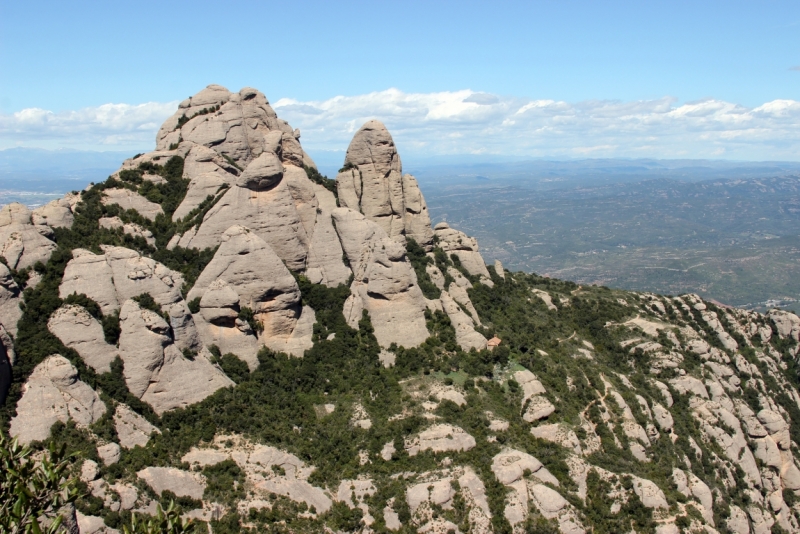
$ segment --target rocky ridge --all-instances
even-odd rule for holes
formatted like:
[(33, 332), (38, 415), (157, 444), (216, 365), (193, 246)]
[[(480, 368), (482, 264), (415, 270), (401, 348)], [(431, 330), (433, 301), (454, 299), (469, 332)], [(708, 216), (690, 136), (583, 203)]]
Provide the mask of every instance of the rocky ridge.
[(56, 440), (85, 455), (76, 471), (88, 493), (77, 504), (81, 532), (114, 531), (130, 513), (154, 513), (156, 503), (177, 499), (184, 514), (216, 531), (263, 530), (280, 521), (293, 531), (432, 532), (800, 532), (800, 399), (797, 360), (800, 349), (800, 317), (780, 309), (763, 314), (716, 306), (692, 294), (673, 297), (581, 286), (484, 264), (476, 240), (442, 222), (432, 226), (417, 180), (404, 173), (394, 141), (382, 123), (370, 120), (355, 135), (335, 182), (320, 175), (300, 144), (300, 133), (278, 118), (264, 95), (248, 87), (236, 93), (211, 85), (184, 102), (158, 133), (155, 151), (129, 159), (106, 181), (32, 211), (14, 204), (0, 208), (0, 340), (13, 378), (2, 414), (7, 432), (28, 444)]

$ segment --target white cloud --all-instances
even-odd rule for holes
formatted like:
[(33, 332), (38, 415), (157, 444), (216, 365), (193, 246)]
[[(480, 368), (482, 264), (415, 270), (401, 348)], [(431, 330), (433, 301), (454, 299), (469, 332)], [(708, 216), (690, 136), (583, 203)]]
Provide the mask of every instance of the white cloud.
[(29, 108), (10, 114), (0, 114), (0, 146), (12, 146), (17, 145), (32, 146), (82, 148), (108, 148), (148, 147), (154, 144), (155, 134), (162, 122), (177, 109), (178, 101), (165, 103), (151, 102), (137, 105), (123, 104), (107, 104), (75, 111), (55, 112), (38, 108)]
[[(468, 153), (480, 153), (537, 157), (672, 157), (752, 159), (800, 159), (800, 101), (777, 100), (752, 108), (716, 99), (680, 103), (673, 97), (629, 102), (598, 100), (570, 103), (563, 101), (499, 96), (465, 90), (433, 93), (406, 93), (396, 89), (354, 96), (341, 96), (321, 101), (280, 100), (274, 103), (277, 113), (303, 132), (302, 145), (313, 155), (315, 150), (344, 151), (356, 127), (370, 119), (382, 120), (392, 133), (401, 151), (416, 156)], [(313, 115), (297, 112), (298, 106), (306, 106), (320, 111)]]
[[(356, 130), (369, 119), (379, 119), (387, 125), (404, 156), (418, 157), (451, 154), (489, 154), (535, 157), (620, 157), (770, 159), (800, 160), (800, 101), (778, 99), (752, 108), (712, 98), (691, 102), (680, 102), (674, 97), (637, 101), (592, 100), (574, 103), (556, 100), (509, 97), (465, 90), (428, 93), (406, 93), (395, 88), (366, 94), (311, 101), (284, 98), (272, 103), (279, 116), (301, 130), (303, 147), (313, 156), (321, 151), (343, 153)], [(17, 145), (105, 149), (153, 147), (157, 127), (176, 110), (177, 102), (139, 104), (107, 104), (93, 108), (56, 113), (35, 107), (0, 116), (0, 147)]]

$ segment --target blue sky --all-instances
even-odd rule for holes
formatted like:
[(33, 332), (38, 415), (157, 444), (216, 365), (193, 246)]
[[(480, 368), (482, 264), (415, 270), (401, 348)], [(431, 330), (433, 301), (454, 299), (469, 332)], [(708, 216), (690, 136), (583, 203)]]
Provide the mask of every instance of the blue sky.
[(151, 148), (156, 128), (180, 100), (215, 82), (234, 90), (250, 85), (264, 91), (280, 115), (302, 130), (304, 147), (322, 151), (343, 150), (358, 121), (374, 117), (385, 121), (401, 146), (416, 154), (484, 153), (539, 157), (623, 156), (800, 159), (800, 8), (800, 2), (553, 1), (509, 2), (145, 2), (3, 2), (0, 6), (0, 148), (20, 145), (108, 150)]

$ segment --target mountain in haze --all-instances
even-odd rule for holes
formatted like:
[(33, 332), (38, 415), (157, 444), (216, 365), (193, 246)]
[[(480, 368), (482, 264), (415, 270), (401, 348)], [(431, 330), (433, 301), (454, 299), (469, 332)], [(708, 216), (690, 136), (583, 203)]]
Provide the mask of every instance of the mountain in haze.
[(379, 121), (368, 121), (355, 135), (334, 181), (320, 174), (300, 143), (301, 133), (277, 117), (263, 94), (247, 87), (236, 94), (213, 84), (182, 103), (157, 133), (156, 150), (127, 159), (108, 179), (31, 211), (17, 203), (0, 208), (0, 345), (0, 389), (2, 430), (37, 449), (53, 441), (80, 455), (72, 468), (82, 493), (68, 519), (83, 533), (119, 531), (136, 514), (152, 515), (172, 501), (200, 532), (560, 532), (755, 533), (800, 531), (800, 401), (797, 356), (800, 349), (800, 316), (776, 309), (764, 314), (716, 305), (691, 294), (671, 297), (557, 280), (485, 264), (476, 240), (446, 223), (433, 224), (416, 178), (405, 172), (391, 135)]

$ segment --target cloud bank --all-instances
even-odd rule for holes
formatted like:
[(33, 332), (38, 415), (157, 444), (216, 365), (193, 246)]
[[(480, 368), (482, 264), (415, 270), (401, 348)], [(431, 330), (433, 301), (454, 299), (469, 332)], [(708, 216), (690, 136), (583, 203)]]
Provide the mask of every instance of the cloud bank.
[(0, 148), (15, 146), (27, 146), (47, 148), (73, 148), (97, 150), (117, 150), (131, 147), (138, 148), (154, 146), (155, 135), (162, 122), (176, 110), (179, 101), (163, 103), (151, 102), (137, 105), (125, 104), (107, 104), (75, 111), (55, 112), (38, 108), (27, 108), (12, 114), (0, 114)]
[(387, 125), (401, 149), (415, 154), (436, 155), (469, 153), (538, 157), (642, 157), (675, 158), (800, 159), (800, 101), (775, 100), (753, 108), (713, 99), (683, 104), (673, 97), (631, 102), (593, 100), (575, 103), (507, 97), (469, 91), (429, 93), (405, 93), (396, 89), (348, 97), (341, 96), (322, 101), (277, 100), (273, 105), (280, 116), (302, 130), (305, 150), (341, 150), (346, 147), (354, 131), (366, 120), (377, 118)]
[[(272, 104), (279, 116), (301, 130), (303, 147), (313, 156), (316, 151), (344, 152), (354, 132), (368, 119), (381, 119), (389, 128), (402, 152), (415, 157), (463, 154), (485, 154), (526, 157), (630, 157), (800, 160), (800, 101), (778, 99), (752, 108), (715, 99), (683, 103), (672, 97), (629, 102), (596, 100), (575, 103), (504, 96), (466, 90), (429, 93), (407, 93), (394, 88), (379, 92), (314, 101), (281, 98)], [(113, 104), (60, 113), (34, 108), (0, 116), (0, 146), (56, 146), (97, 149), (144, 148), (153, 147), (155, 134), (162, 121), (174, 111), (178, 102), (135, 104)]]

